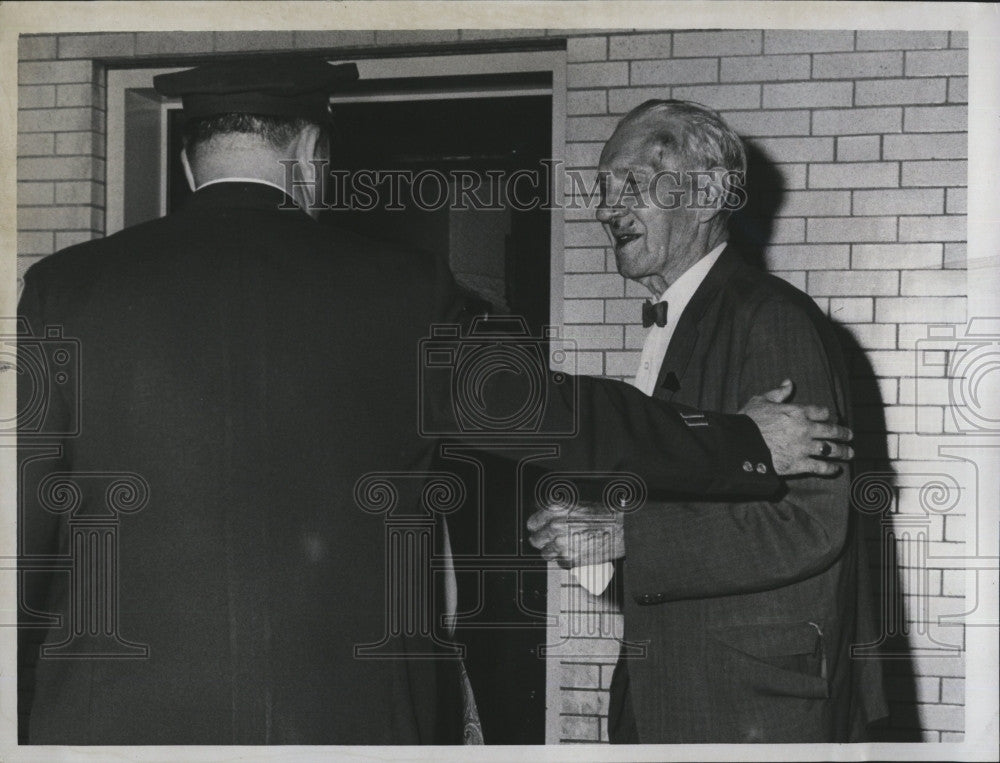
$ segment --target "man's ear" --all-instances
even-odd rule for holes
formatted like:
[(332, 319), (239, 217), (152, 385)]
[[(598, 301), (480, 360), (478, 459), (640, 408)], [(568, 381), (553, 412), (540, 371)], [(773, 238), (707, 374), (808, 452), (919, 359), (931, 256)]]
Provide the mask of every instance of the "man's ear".
[(698, 172), (697, 177), (699, 178), (695, 195), (696, 212), (699, 222), (707, 223), (716, 218), (723, 209), (726, 199), (726, 191), (724, 180), (728, 171), (721, 167), (714, 167), (709, 170)]
[(301, 130), (293, 140), (293, 151), (295, 159), (305, 169), (312, 160), (322, 158), (317, 152), (317, 148), (321, 148), (320, 141), (322, 133), (322, 128), (316, 124), (309, 124)]
[(298, 205), (311, 216), (315, 219), (320, 211), (316, 205), (318, 199), (313, 198), (315, 193), (306, 193), (305, 188), (312, 187), (318, 193), (318, 186), (323, 181), (317, 178), (317, 173), (325, 172), (323, 163), (317, 165), (312, 163), (314, 160), (321, 162), (327, 158), (321, 152), (324, 146), (321, 140), (323, 132), (322, 128), (316, 124), (309, 124), (296, 135), (289, 147), (295, 160), (302, 181), (302, 185), (297, 185), (293, 188), (292, 195)]
[(186, 148), (182, 148), (180, 157), (186, 179), (190, 189), (192, 192), (196, 190), (196, 184), (192, 169), (191, 168), (187, 153)]

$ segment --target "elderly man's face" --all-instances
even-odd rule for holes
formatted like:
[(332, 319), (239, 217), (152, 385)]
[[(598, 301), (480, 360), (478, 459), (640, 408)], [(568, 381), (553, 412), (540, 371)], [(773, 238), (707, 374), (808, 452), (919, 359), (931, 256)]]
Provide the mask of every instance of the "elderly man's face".
[(602, 222), (614, 249), (618, 269), (623, 277), (644, 282), (651, 276), (661, 276), (669, 285), (706, 252), (695, 251), (699, 227), (699, 216), (689, 203), (687, 167), (682, 166), (677, 157), (663, 151), (650, 123), (641, 121), (619, 127), (604, 147), (599, 166), (602, 182), (602, 197), (596, 218)]

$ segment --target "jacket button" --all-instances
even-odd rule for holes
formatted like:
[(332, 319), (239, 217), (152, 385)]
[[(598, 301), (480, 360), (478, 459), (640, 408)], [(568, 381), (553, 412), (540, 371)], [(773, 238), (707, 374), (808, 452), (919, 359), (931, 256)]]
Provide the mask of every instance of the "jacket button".
[(756, 469), (758, 473), (762, 474), (766, 474), (767, 472), (767, 468), (765, 464), (763, 463), (758, 463)]
[(749, 461), (744, 461), (742, 467), (745, 472), (752, 472), (754, 469), (753, 464)]

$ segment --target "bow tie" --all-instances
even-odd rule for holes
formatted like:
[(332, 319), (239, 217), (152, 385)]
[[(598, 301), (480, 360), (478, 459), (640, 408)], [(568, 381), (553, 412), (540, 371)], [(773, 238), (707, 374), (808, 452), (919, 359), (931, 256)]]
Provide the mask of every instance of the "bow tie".
[(659, 327), (665, 326), (667, 322), (668, 308), (667, 302), (663, 301), (653, 304), (646, 299), (642, 307), (642, 324), (644, 328), (648, 328), (655, 323)]

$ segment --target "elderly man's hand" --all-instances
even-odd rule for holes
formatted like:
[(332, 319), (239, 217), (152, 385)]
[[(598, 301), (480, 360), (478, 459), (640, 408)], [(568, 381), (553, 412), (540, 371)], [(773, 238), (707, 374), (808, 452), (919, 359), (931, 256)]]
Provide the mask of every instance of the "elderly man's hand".
[(754, 421), (771, 453), (776, 472), (782, 476), (810, 474), (829, 476), (837, 475), (842, 467), (836, 461), (846, 461), (854, 458), (854, 452), (848, 443), (853, 435), (849, 429), (830, 422), (830, 411), (824, 406), (786, 404), (793, 391), (793, 383), (787, 379), (781, 387), (750, 399), (740, 412), (748, 416)]
[(624, 556), (624, 537), (623, 514), (600, 503), (580, 502), (570, 508), (553, 506), (541, 508), (528, 519), (529, 541), (533, 547), (540, 550), (543, 557), (565, 568), (608, 562)]

